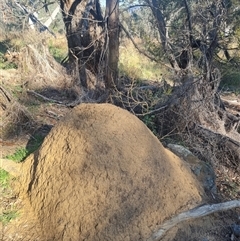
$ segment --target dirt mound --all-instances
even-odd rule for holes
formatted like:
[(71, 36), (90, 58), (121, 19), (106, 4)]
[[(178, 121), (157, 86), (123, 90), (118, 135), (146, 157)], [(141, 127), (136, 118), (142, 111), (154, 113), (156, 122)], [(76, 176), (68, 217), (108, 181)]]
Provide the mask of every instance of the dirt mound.
[(194, 207), (202, 201), (202, 189), (190, 171), (180, 159), (161, 145), (158, 140), (140, 120), (126, 111), (109, 104), (81, 104), (72, 111), (66, 118), (53, 128), (45, 140), (40, 150), (26, 160), (22, 165), (22, 175), (19, 180), (21, 184), (20, 195), (23, 200), (28, 200), (41, 226), (41, 237), (37, 238), (44, 241), (51, 240), (71, 240), (75, 241), (84, 240), (146, 240), (160, 225), (163, 221), (179, 212)]

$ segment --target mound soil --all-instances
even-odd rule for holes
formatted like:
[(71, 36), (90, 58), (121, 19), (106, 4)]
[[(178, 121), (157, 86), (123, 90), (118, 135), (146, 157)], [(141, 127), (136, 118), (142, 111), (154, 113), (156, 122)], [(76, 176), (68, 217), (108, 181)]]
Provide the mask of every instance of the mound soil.
[(202, 202), (203, 192), (200, 185), (183, 161), (164, 147), (145, 125), (137, 118), (128, 112), (110, 104), (81, 104), (73, 109), (69, 115), (52, 129), (39, 150), (32, 155), (22, 164), (21, 171), (19, 192), (21, 199), (25, 202), (36, 218), (38, 230), (31, 227), (31, 232), (38, 236), (33, 240), (50, 241), (109, 240), (146, 240), (167, 219), (180, 212), (196, 206)]

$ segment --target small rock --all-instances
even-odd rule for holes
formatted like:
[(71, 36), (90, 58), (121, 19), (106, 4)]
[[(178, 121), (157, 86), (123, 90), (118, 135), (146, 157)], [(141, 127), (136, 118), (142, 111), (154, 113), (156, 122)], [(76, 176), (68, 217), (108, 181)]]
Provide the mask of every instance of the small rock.
[(179, 156), (183, 158), (188, 156), (189, 155), (193, 155), (191, 151), (190, 151), (184, 147), (180, 145), (175, 144), (171, 144), (171, 143), (166, 146), (174, 153)]
[(215, 194), (216, 192), (215, 178), (215, 174), (213, 168), (208, 164), (207, 163), (200, 160), (195, 156), (194, 157), (193, 153), (186, 148), (180, 145), (172, 144), (171, 143), (166, 146), (172, 151), (172, 152), (181, 158), (189, 164), (190, 168), (195, 175), (199, 182), (201, 183), (205, 190)]

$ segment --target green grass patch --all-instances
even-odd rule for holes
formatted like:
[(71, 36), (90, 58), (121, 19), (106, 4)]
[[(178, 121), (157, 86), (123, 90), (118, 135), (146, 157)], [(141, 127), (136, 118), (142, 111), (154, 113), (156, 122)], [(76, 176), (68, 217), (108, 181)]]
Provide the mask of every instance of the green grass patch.
[(61, 61), (65, 58), (67, 54), (61, 49), (57, 48), (53, 46), (49, 46), (49, 50), (51, 54), (57, 62), (61, 63)]
[(20, 97), (18, 96), (22, 94), (24, 90), (22, 85), (16, 85), (12, 87), (12, 94), (16, 97)]
[[(11, 182), (12, 178), (9, 173), (2, 169), (0, 169), (0, 194), (3, 201), (9, 199), (9, 193), (11, 193), (10, 180)], [(11, 220), (15, 219), (18, 215), (17, 211), (14, 206), (13, 206), (7, 202), (4, 202), (4, 204), (2, 207), (0, 214), (0, 222), (4, 225), (8, 224)], [(2, 203), (3, 205), (3, 202)]]
[(21, 148), (17, 149), (14, 153), (15, 154), (10, 155), (7, 155), (6, 158), (12, 160), (16, 162), (20, 162), (24, 160), (29, 154), (29, 151), (25, 148)]
[(9, 69), (17, 69), (17, 65), (15, 63), (7, 62), (0, 62), (0, 69), (8, 70)]
[(57, 62), (61, 63), (62, 60), (66, 57), (68, 53), (68, 49), (65, 37), (63, 38), (61, 35), (55, 39), (50, 39), (48, 43), (49, 49), (49, 50), (51, 54)]
[(157, 135), (157, 131), (156, 116), (154, 115), (149, 115), (151, 114), (147, 115), (146, 115), (140, 118), (148, 128), (152, 131), (154, 135)]
[[(13, 154), (9, 155), (8, 155), (4, 158), (10, 159), (16, 162), (22, 162), (26, 157), (39, 148), (43, 141), (44, 137), (36, 135), (37, 136), (32, 137), (31, 144), (30, 144), (26, 147), (20, 148), (16, 150)], [(10, 184), (12, 178), (9, 173), (2, 169), (0, 169), (0, 194), (4, 199), (8, 200), (9, 198), (9, 193), (11, 193), (11, 189)], [(8, 224), (11, 220), (15, 219), (19, 215), (17, 211), (17, 208), (11, 205), (6, 205), (6, 206), (2, 208), (2, 213), (0, 213), (0, 222), (4, 225)]]
[(0, 50), (0, 69), (6, 69), (4, 70), (9, 69), (17, 69), (17, 64), (11, 62), (5, 61), (4, 56), (4, 55)]
[(10, 174), (4, 170), (2, 169), (0, 169), (0, 186), (4, 189), (9, 188), (10, 176)]
[(12, 155), (7, 155), (5, 158), (12, 160), (16, 162), (21, 162), (28, 156), (39, 148), (43, 141), (44, 137), (43, 137), (39, 135), (32, 137), (31, 143), (27, 148), (25, 147), (17, 149)]
[(18, 217), (18, 213), (17, 211), (13, 209), (14, 210), (9, 210), (3, 211), (0, 215), (0, 222), (4, 223), (2, 224), (4, 225), (8, 224), (10, 221)]

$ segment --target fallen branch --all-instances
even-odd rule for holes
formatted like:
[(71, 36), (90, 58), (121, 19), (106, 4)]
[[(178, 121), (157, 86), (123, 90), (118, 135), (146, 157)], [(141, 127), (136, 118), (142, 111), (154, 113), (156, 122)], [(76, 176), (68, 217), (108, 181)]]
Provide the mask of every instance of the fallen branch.
[(225, 106), (226, 107), (232, 109), (236, 111), (240, 111), (240, 103), (237, 99), (235, 100), (229, 100), (226, 98), (221, 96), (221, 98)]
[(47, 101), (62, 105), (66, 106), (67, 105), (63, 102), (52, 99), (51, 99), (40, 94), (34, 91), (30, 90), (28, 90), (27, 93), (36, 97), (45, 100), (43, 101)]
[(220, 143), (224, 143), (226, 146), (229, 143), (231, 143), (235, 145), (238, 150), (239, 148), (239, 155), (240, 153), (240, 143), (239, 141), (221, 133), (214, 132), (214, 131), (209, 129), (205, 127), (200, 125), (196, 125), (195, 128), (195, 132), (196, 134), (200, 134), (206, 138), (212, 138), (216, 140)]
[(235, 208), (240, 207), (240, 200), (233, 200), (227, 202), (215, 204), (201, 206), (182, 213), (174, 217), (167, 221), (154, 233), (153, 234), (147, 241), (155, 241), (160, 240), (160, 239), (167, 231), (181, 222), (206, 216), (211, 214), (215, 212), (224, 211)]
[(145, 113), (139, 114), (134, 114), (137, 116), (145, 116), (151, 114), (156, 113), (166, 108), (168, 106), (166, 105), (164, 106), (163, 106), (159, 108), (149, 111)]
[(0, 86), (0, 91), (7, 101), (8, 102), (10, 103), (12, 100), (10, 93), (1, 85)]
[(34, 91), (30, 90), (28, 90), (27, 93), (33, 95), (33, 96), (44, 100), (44, 101), (48, 101), (54, 103), (68, 107), (70, 107), (72, 108), (82, 103), (100, 103), (105, 102), (108, 96), (108, 92), (107, 92), (99, 97), (97, 100), (92, 99), (88, 97), (88, 93), (84, 95), (83, 95), (72, 102), (68, 103), (65, 103), (61, 101), (56, 101), (58, 100), (51, 99), (40, 94)]

